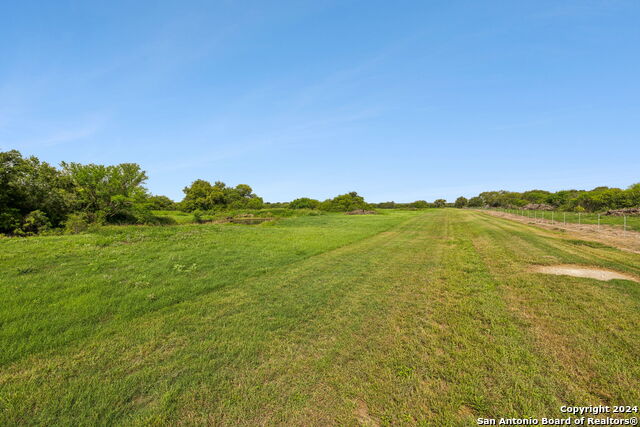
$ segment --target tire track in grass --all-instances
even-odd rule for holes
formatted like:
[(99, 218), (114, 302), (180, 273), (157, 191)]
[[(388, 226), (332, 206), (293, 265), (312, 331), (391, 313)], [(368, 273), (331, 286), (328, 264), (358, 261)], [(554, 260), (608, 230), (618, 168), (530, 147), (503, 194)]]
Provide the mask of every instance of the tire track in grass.
[[(291, 265), (319, 254), (351, 244), (385, 231), (407, 220), (406, 212), (396, 217), (358, 217), (342, 218), (337, 215), (316, 218), (323, 221), (320, 227), (310, 217), (285, 220), (282, 228), (268, 227), (262, 228), (230, 227), (215, 225), (198, 225), (163, 228), (151, 226), (131, 227), (108, 227), (96, 234), (69, 236), (48, 236), (2, 242), (10, 263), (24, 258), (24, 266), (36, 265), (35, 272), (18, 276), (11, 268), (0, 270), (0, 289), (6, 292), (5, 305), (0, 308), (0, 366), (40, 353), (53, 353), (70, 345), (80, 346), (85, 341), (100, 334), (107, 334), (152, 312), (158, 311), (265, 273), (287, 269)], [(301, 246), (305, 249), (299, 253), (294, 242), (301, 239), (314, 239), (315, 244)], [(111, 243), (127, 240), (136, 241), (131, 245), (95, 245), (106, 240)], [(196, 272), (179, 272), (176, 267), (189, 268), (198, 265)], [(257, 239), (245, 250), (242, 239)], [(220, 242), (232, 245), (228, 251), (221, 249)], [(359, 223), (356, 227), (347, 230), (344, 225)], [(369, 224), (369, 228), (362, 227), (363, 222)]]
[[(640, 357), (637, 344), (639, 337), (637, 315), (639, 308), (637, 292), (628, 292), (632, 285), (626, 284), (617, 285), (577, 278), (538, 275), (527, 272), (519, 257), (522, 247), (514, 248), (514, 242), (507, 232), (492, 235), (497, 240), (477, 239), (476, 245), (484, 255), (488, 265), (492, 265), (492, 272), (498, 278), (505, 281), (504, 298), (514, 313), (518, 315), (528, 330), (539, 354), (553, 367), (564, 388), (569, 392), (562, 401), (573, 404), (614, 404), (637, 401), (640, 384), (638, 380)], [(570, 252), (569, 258), (581, 249), (560, 245), (554, 250)], [(510, 259), (511, 268), (504, 268), (505, 262), (497, 264), (491, 261), (496, 258)], [(531, 247), (548, 236), (539, 236), (528, 243)], [(595, 255), (590, 253), (587, 258)], [(520, 273), (515, 272), (520, 267)]]
[[(367, 258), (381, 251), (385, 254), (399, 232), (391, 231), (295, 264), (288, 270), (265, 275), (179, 305), (141, 318), (137, 324), (97, 337), (84, 345), (82, 349), (69, 350), (58, 356), (43, 358), (33, 357), (27, 362), (17, 364), (2, 375), (3, 385), (14, 385), (15, 402), (20, 402), (16, 412), (58, 417), (69, 417), (80, 422), (84, 419), (77, 414), (99, 414), (106, 418), (118, 419), (132, 411), (137, 412), (133, 402), (146, 402), (141, 410), (170, 420), (184, 391), (205, 378), (215, 385), (218, 394), (232, 396), (234, 379), (238, 377), (238, 364), (244, 363), (243, 370), (254, 366), (266, 352), (264, 346), (283, 334), (289, 339), (295, 339), (292, 330), (307, 340), (316, 332), (305, 332), (305, 326), (314, 324), (313, 313), (320, 314), (344, 299), (346, 294), (359, 288), (350, 286), (353, 277), (342, 278), (335, 273), (344, 268), (344, 258), (356, 254), (355, 260), (349, 263), (351, 276), (366, 273)], [(46, 376), (54, 387), (27, 390), (19, 386), (25, 382), (43, 381)], [(323, 281), (333, 281), (335, 286), (345, 285), (331, 293), (331, 288), (323, 289)], [(52, 402), (49, 408), (35, 408), (31, 405), (38, 401)], [(411, 220), (396, 228), (411, 234)], [(158, 384), (149, 398), (145, 384)], [(169, 344), (164, 351), (154, 351), (162, 341)], [(124, 394), (119, 391), (127, 381), (131, 383)], [(68, 390), (61, 398), (54, 399), (61, 389)], [(215, 372), (214, 378), (207, 378), (205, 372)], [(95, 392), (105, 396), (100, 399), (95, 398)], [(224, 401), (218, 403), (220, 408), (225, 407)], [(85, 418), (85, 423), (90, 424), (91, 418)]]
[[(562, 402), (585, 397), (584, 381), (570, 387), (577, 373), (570, 372), (572, 364), (582, 370), (581, 359), (566, 355), (566, 363), (559, 363), (555, 353), (560, 344), (572, 350), (578, 347), (556, 329), (555, 321), (566, 327), (572, 314), (589, 337), (603, 340), (602, 347), (616, 341), (599, 330), (601, 324), (588, 324), (590, 311), (587, 302), (564, 311), (558, 309), (582, 290), (564, 286), (559, 302), (549, 301), (545, 279), (527, 273), (513, 274), (519, 262), (518, 242), (507, 232), (464, 211), (440, 210), (425, 213), (372, 238), (301, 261), (282, 271), (272, 272), (142, 317), (138, 321), (57, 354), (34, 357), (0, 373), (0, 385), (11, 404), (0, 415), (9, 424), (16, 421), (84, 425), (106, 422), (114, 424), (322, 425), (364, 422), (388, 424), (468, 425), (478, 416), (554, 416)], [(618, 392), (629, 395), (634, 382), (625, 376)], [(615, 366), (626, 375), (634, 374), (633, 368), (624, 371), (622, 363), (634, 359), (621, 355)], [(546, 344), (545, 333), (565, 340)], [(628, 319), (630, 305), (625, 307), (622, 318)], [(612, 326), (625, 329), (628, 325), (613, 322)], [(601, 291), (613, 299), (614, 291)], [(575, 282), (554, 278), (565, 285)]]
[[(590, 263), (611, 269), (613, 265), (624, 266), (625, 270), (631, 273), (640, 273), (640, 263), (638, 255), (627, 251), (623, 251), (614, 247), (599, 248), (573, 244), (570, 240), (581, 241), (582, 237), (571, 239), (571, 232), (556, 232), (494, 216), (477, 213), (487, 222), (520, 238), (531, 243), (528, 249), (534, 248), (540, 251), (569, 253), (586, 265)], [(519, 250), (524, 257), (530, 257), (530, 253)], [(565, 262), (572, 262), (570, 258)], [(603, 264), (603, 260), (609, 262)]]
[[(518, 230), (523, 226), (519, 224), (493, 217), (494, 221), (489, 222), (492, 228), (499, 228), (502, 232), (495, 231), (495, 237), (509, 243), (504, 245), (492, 245), (493, 255), (492, 263), (496, 265), (496, 260), (501, 263), (505, 274), (518, 276), (529, 273), (527, 266), (533, 264), (553, 265), (552, 259), (558, 264), (566, 263), (596, 266), (619, 271), (625, 271), (637, 275), (640, 271), (640, 256), (613, 248), (592, 248), (585, 246), (572, 244), (563, 238), (558, 238), (550, 233), (533, 233), (526, 239), (518, 240), (510, 230)], [(608, 283), (600, 282), (595, 286), (611, 288), (610, 297), (615, 300), (640, 301), (640, 287), (627, 281), (613, 281)], [(542, 255), (535, 249), (544, 246), (550, 255)], [(538, 253), (539, 257), (531, 257), (532, 253)], [(502, 227), (507, 221), (510, 227)]]
[[(267, 421), (301, 424), (348, 423), (353, 422), (355, 407), (364, 402), (370, 419), (390, 423), (415, 423), (428, 422), (437, 425), (466, 425), (476, 414), (504, 413), (504, 407), (516, 415), (539, 407), (541, 397), (535, 393), (533, 401), (527, 400), (531, 380), (544, 383), (546, 375), (538, 374), (531, 379), (531, 371), (544, 372), (543, 366), (519, 342), (517, 330), (509, 321), (510, 313), (501, 307), (490, 279), (479, 261), (469, 240), (458, 236), (448, 216), (438, 215), (443, 224), (435, 224), (428, 232), (431, 236), (420, 238), (420, 232), (413, 231), (411, 239), (404, 238), (401, 245), (391, 245), (381, 252), (380, 267), (370, 271), (369, 281), (376, 285), (387, 284), (385, 294), (372, 294), (381, 300), (373, 317), (354, 326), (334, 344), (335, 357), (330, 352), (322, 375), (323, 381), (312, 382), (310, 389), (318, 388), (320, 393), (302, 394), (303, 408), (291, 416), (282, 415), (282, 401), (266, 411), (271, 417)], [(295, 366), (307, 366), (318, 355), (312, 341), (303, 345), (315, 349), (306, 353), (292, 369), (294, 378), (302, 376)], [(281, 387), (296, 382), (286, 376), (279, 378)], [(522, 401), (512, 395), (519, 388)], [(229, 425), (240, 420), (231, 418)], [(514, 346), (516, 356), (509, 353)]]
[(467, 214), (453, 211), (449, 213), (454, 217), (452, 233), (453, 244), (445, 254), (438, 282), (443, 292), (445, 304), (440, 305), (436, 318), (446, 328), (438, 347), (444, 350), (444, 360), (450, 363), (435, 363), (441, 377), (449, 379), (454, 398), (450, 400), (449, 410), (441, 412), (434, 421), (441, 425), (466, 425), (476, 417), (509, 416), (527, 417), (543, 413), (556, 406), (557, 398), (554, 392), (555, 386), (543, 361), (537, 357), (529, 345), (516, 320), (502, 299), (500, 293), (501, 283), (494, 278), (479, 251), (474, 245), (469, 222), (458, 221)]

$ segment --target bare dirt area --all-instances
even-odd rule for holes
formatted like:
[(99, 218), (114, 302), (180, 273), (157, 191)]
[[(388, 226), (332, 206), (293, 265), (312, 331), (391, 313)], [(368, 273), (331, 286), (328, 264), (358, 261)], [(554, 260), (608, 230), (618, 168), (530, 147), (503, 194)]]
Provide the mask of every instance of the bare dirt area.
[(491, 215), (516, 221), (527, 224), (532, 225), (551, 230), (562, 230), (571, 233), (572, 236), (599, 242), (605, 244), (627, 251), (635, 253), (640, 253), (640, 233), (633, 231), (624, 231), (610, 226), (602, 225), (599, 227), (594, 224), (575, 224), (569, 223), (565, 224), (556, 221), (552, 222), (548, 220), (541, 221), (508, 213), (486, 210), (485, 212)]
[(638, 282), (640, 281), (638, 278), (630, 275), (614, 271), (577, 265), (556, 265), (554, 266), (538, 266), (532, 269), (533, 271), (544, 274), (561, 275), (565, 275), (577, 277), (590, 278), (603, 281), (608, 281), (614, 279), (620, 279)]

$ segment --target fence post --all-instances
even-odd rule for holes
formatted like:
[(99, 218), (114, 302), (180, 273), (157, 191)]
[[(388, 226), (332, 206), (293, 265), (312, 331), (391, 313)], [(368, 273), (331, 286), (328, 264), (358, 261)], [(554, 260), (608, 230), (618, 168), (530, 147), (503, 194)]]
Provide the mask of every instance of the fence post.
[(581, 224), (581, 213), (578, 213), (579, 224)]
[(598, 231), (600, 228), (600, 214), (598, 214)]
[(552, 211), (551, 222), (552, 225), (554, 222), (554, 211)]
[(626, 234), (627, 224), (627, 218), (625, 214), (624, 216), (624, 234)]
[(563, 212), (563, 224), (566, 225), (566, 212)]

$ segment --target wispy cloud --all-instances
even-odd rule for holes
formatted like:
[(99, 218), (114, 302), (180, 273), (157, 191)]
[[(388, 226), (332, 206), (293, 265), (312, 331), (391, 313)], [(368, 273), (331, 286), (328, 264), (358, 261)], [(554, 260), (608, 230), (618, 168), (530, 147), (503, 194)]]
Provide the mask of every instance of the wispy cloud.
[[(268, 149), (306, 142), (311, 138), (316, 139), (324, 137), (337, 127), (373, 118), (379, 114), (378, 110), (373, 108), (315, 118), (278, 129), (234, 139), (223, 138), (219, 136), (209, 139), (205, 135), (198, 138), (199, 145), (209, 145), (213, 148), (207, 152), (202, 152), (195, 156), (176, 161), (175, 159), (160, 164), (152, 165), (149, 169), (155, 173), (163, 173), (200, 167), (210, 165), (220, 161), (233, 159), (255, 154)], [(241, 134), (229, 128), (227, 134)], [(217, 142), (224, 139), (224, 146)]]
[[(10, 139), (5, 137), (0, 140), (0, 146), (5, 146), (13, 148), (34, 150), (33, 149), (49, 147), (90, 139), (96, 135), (105, 128), (107, 121), (106, 115), (100, 114), (95, 114), (80, 120), (80, 123), (69, 124), (65, 123), (61, 124), (40, 124), (40, 130), (35, 132), (23, 124), (13, 124), (11, 134), (13, 135)], [(14, 134), (25, 134), (23, 138)]]

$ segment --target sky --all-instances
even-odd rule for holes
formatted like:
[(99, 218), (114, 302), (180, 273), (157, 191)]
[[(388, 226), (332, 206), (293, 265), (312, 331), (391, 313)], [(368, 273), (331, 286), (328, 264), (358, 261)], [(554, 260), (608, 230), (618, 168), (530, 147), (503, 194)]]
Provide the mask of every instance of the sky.
[(0, 1), (0, 151), (15, 149), (53, 164), (63, 161), (108, 164), (135, 162), (147, 171), (149, 191), (182, 200), (182, 189), (196, 179), (249, 185), (267, 201), (287, 201), (299, 197), (323, 199), (354, 190), (371, 202), (429, 200), (473, 196), (486, 190), (588, 189), (603, 185), (621, 187), (640, 181), (640, 1), (634, 0), (376, 1), (66, 1)]

